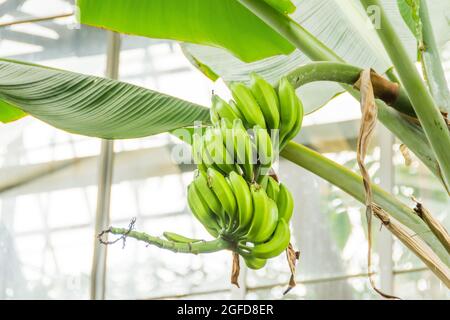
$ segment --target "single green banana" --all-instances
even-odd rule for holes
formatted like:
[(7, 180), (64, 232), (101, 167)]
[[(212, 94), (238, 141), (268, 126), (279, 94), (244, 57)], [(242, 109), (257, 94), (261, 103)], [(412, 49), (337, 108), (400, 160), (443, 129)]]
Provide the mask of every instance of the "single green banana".
[(232, 131), (234, 146), (234, 155), (237, 160), (237, 163), (241, 165), (242, 169), (247, 180), (251, 182), (255, 180), (254, 169), (255, 159), (256, 159), (252, 141), (241, 120), (237, 118), (233, 123), (233, 127)]
[(279, 219), (276, 229), (270, 240), (264, 243), (258, 244), (254, 246), (251, 250), (251, 254), (256, 257), (262, 259), (268, 259), (273, 258), (281, 254), (288, 246), (290, 242), (290, 233), (289, 226), (284, 219)]
[(287, 135), (292, 131), (297, 120), (299, 107), (299, 100), (296, 94), (295, 89), (292, 85), (287, 79), (288, 78), (283, 77), (280, 81), (278, 91), (279, 98), (280, 104), (280, 134), (279, 138), (282, 142)]
[(236, 199), (233, 192), (231, 188), (228, 184), (224, 176), (216, 170), (209, 168), (207, 172), (209, 184), (222, 205), (224, 209), (229, 215), (230, 217), (234, 217), (236, 213), (237, 206)]
[(193, 184), (188, 185), (188, 203), (191, 210), (194, 215), (200, 223), (202, 223), (205, 228), (213, 237), (217, 237), (221, 229), (217, 222), (215, 215), (203, 202), (198, 195)]
[(234, 99), (236, 103), (244, 117), (247, 123), (252, 127), (255, 125), (259, 125), (263, 128), (267, 128), (266, 127), (264, 116), (257, 101), (255, 99), (251, 91), (244, 84), (239, 82), (235, 82), (230, 85), (230, 89), (232, 93)]
[(260, 76), (255, 73), (251, 73), (250, 76), (251, 83), (250, 88), (253, 95), (257, 101), (264, 116), (266, 123), (268, 129), (278, 129), (280, 124), (279, 103), (278, 96), (273, 86)]
[[(195, 192), (200, 200), (203, 204), (204, 207), (208, 208), (208, 212), (216, 219), (217, 223), (221, 229), (225, 228), (228, 222), (228, 217), (221, 207), (216, 209), (217, 213), (213, 211), (211, 207), (210, 208), (209, 203), (212, 203), (212, 197), (209, 197), (209, 194), (203, 194), (204, 191), (207, 191), (200, 188), (199, 189), (199, 184), (194, 182), (196, 182), (197, 181), (193, 181), (193, 192)], [(213, 194), (215, 198), (215, 194), (213, 193)], [(220, 202), (219, 205), (220, 207)]]
[(282, 150), (286, 145), (286, 144), (297, 136), (301, 129), (304, 115), (304, 111), (303, 104), (299, 98), (298, 99), (298, 107), (296, 121), (291, 131), (284, 137), (283, 141), (281, 141), (280, 146), (280, 150)]
[(235, 112), (231, 106), (217, 95), (213, 95), (212, 98), (212, 108), (221, 120), (222, 119), (229, 119), (227, 120), (232, 121), (235, 119), (239, 118), (239, 114)]
[[(255, 243), (260, 241), (262, 237), (260, 235), (268, 225), (273, 223), (273, 212), (272, 207), (269, 202), (269, 199), (264, 189), (257, 185), (253, 183), (250, 187), (253, 203), (253, 217), (248, 231), (245, 237), (246, 241)], [(275, 224), (276, 226), (276, 219)]]
[(245, 121), (245, 119), (241, 111), (240, 111), (238, 106), (235, 101), (231, 99), (228, 103), (233, 110), (238, 116), (242, 121)]
[(228, 174), (235, 169), (233, 158), (229, 153), (224, 143), (224, 138), (222, 132), (220, 128), (211, 128), (205, 136), (205, 145), (208, 153), (213, 162), (220, 170), (226, 174)]
[(266, 190), (267, 195), (274, 201), (277, 202), (280, 190), (280, 186), (279, 184), (273, 177), (269, 176), (267, 185)]
[(211, 123), (215, 125), (217, 125), (219, 123), (220, 119), (220, 117), (217, 112), (215, 108), (211, 107), (210, 110), (210, 115)]
[(211, 136), (210, 130), (209, 128), (205, 130), (205, 134), (201, 136), (194, 134), (194, 142), (196, 153), (200, 154), (200, 158), (201, 158), (199, 163), (203, 164), (207, 167), (211, 166), (215, 163), (214, 162), (211, 156), (208, 154), (207, 149), (207, 142), (208, 144), (207, 137), (210, 141), (212, 139)]
[(247, 267), (253, 270), (257, 270), (261, 269), (266, 265), (267, 259), (262, 259), (255, 257), (251, 255), (243, 255), (243, 258), (245, 263)]
[(278, 210), (276, 202), (269, 198), (268, 199), (268, 208), (267, 215), (264, 217), (259, 231), (256, 235), (250, 242), (257, 243), (263, 243), (269, 240), (273, 234), (277, 226), (278, 218)]
[(294, 200), (292, 195), (288, 188), (283, 184), (280, 184), (280, 185), (277, 202), (279, 217), (284, 219), (287, 222), (289, 222), (292, 216), (294, 207)]
[(237, 203), (238, 218), (237, 219), (237, 228), (236, 233), (246, 232), (248, 226), (252, 219), (253, 213), (253, 202), (252, 197), (249, 186), (245, 180), (242, 176), (235, 172), (231, 172), (229, 176), (229, 180), (231, 185), (232, 190), (235, 196)]
[(193, 182), (195, 188), (198, 193), (199, 197), (203, 200), (211, 211), (214, 212), (221, 221), (224, 222), (224, 214), (222, 206), (219, 200), (214, 193), (208, 183), (208, 179), (205, 173), (199, 170)]
[(260, 170), (260, 174), (267, 175), (272, 163), (274, 157), (273, 153), (273, 149), (271, 139), (267, 131), (256, 125), (253, 130), (254, 130), (254, 134), (257, 153), (259, 163), (261, 166), (262, 170)]
[(167, 240), (179, 243), (195, 243), (202, 242), (205, 240), (189, 238), (179, 234), (171, 232), (164, 232), (163, 235)]

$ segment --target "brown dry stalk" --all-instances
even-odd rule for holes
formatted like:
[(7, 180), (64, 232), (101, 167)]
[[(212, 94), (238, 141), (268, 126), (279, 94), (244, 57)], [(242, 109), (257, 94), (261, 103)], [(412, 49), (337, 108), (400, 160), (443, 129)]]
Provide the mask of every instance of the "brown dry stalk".
[(287, 249), (286, 250), (286, 255), (291, 274), (289, 282), (288, 287), (284, 292), (283, 295), (286, 295), (290, 290), (296, 286), (295, 273), (296, 275), (296, 264), (298, 260), (300, 255), (299, 251), (295, 251), (292, 244), (290, 242), (289, 245)]
[(231, 284), (233, 284), (240, 288), (238, 281), (239, 276), (240, 272), (240, 267), (239, 254), (236, 252), (232, 252), (233, 261), (232, 264), (231, 280)]
[(422, 203), (421, 203), (413, 197), (412, 199), (416, 204), (414, 210), (419, 217), (427, 224), (433, 233), (439, 240), (445, 248), (450, 255), (450, 236), (444, 226), (424, 207)]
[(361, 95), (361, 113), (362, 111), (361, 125), (358, 138), (357, 147), (357, 162), (361, 172), (365, 191), (366, 216), (368, 227), (368, 271), (370, 284), (375, 291), (385, 298), (390, 299), (398, 299), (397, 297), (384, 293), (379, 289), (377, 288), (373, 278), (372, 265), (372, 209), (373, 197), (370, 176), (364, 162), (371, 139), (373, 135), (376, 124), (377, 116), (377, 108), (375, 102), (375, 96), (371, 78), (373, 73), (372, 69), (366, 69), (361, 72), (361, 76), (357, 83), (359, 87)]
[(400, 146), (400, 151), (405, 161), (405, 165), (408, 166), (410, 166), (412, 163), (412, 158), (409, 152), (409, 150), (406, 145), (402, 144)]
[[(386, 104), (391, 105), (396, 101), (399, 95), (399, 84), (390, 81), (378, 74), (374, 70), (370, 70), (370, 79), (374, 96), (384, 101)], [(353, 86), (361, 91), (363, 86), (361, 82), (361, 77)]]
[(429, 269), (433, 271), (442, 282), (450, 289), (450, 270), (436, 255), (424, 241), (419, 237), (415, 237), (409, 229), (405, 227), (394, 219), (390, 217), (388, 213), (374, 203), (373, 206), (374, 215), (380, 219), (383, 225), (403, 243), (407, 247), (421, 259)]

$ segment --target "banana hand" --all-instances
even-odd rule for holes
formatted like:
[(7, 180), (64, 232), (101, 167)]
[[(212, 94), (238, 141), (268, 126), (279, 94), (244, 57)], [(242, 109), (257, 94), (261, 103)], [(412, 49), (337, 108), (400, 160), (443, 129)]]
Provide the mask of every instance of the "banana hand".
[(251, 73), (250, 76), (251, 83), (250, 88), (253, 95), (258, 103), (263, 114), (265, 119), (266, 124), (268, 129), (278, 129), (280, 124), (279, 103), (278, 95), (272, 85), (265, 80), (260, 76), (255, 73)]

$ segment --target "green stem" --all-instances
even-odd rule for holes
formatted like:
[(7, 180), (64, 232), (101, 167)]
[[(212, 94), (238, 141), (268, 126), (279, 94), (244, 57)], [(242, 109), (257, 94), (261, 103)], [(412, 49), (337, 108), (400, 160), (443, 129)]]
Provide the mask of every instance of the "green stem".
[(400, 80), (409, 96), (411, 100), (412, 104), (438, 162), (440, 166), (443, 179), (447, 186), (450, 186), (450, 133), (440, 111), (422, 80), (415, 66), (411, 61), (407, 52), (384, 11), (383, 7), (378, 0), (360, 0), (363, 5), (366, 9), (371, 6), (377, 6), (380, 10), (380, 26), (377, 30), (378, 35), (384, 45), (385, 48), (398, 73)]
[[(287, 77), (292, 84), (297, 88), (305, 84), (315, 81), (333, 81), (347, 84), (346, 89), (358, 99), (360, 95), (351, 87), (358, 79), (362, 69), (358, 67), (338, 62), (313, 62), (302, 66), (290, 72)], [(439, 166), (435, 160), (428, 155), (433, 152), (429, 146), (428, 141), (423, 134), (421, 127), (416, 124), (409, 121), (398, 112), (385, 106), (379, 107), (380, 118), (394, 120), (385, 122), (386, 127), (397, 136), (403, 138), (403, 142), (407, 145), (414, 145), (417, 147), (413, 151), (420, 160), (443, 182)], [(408, 98), (404, 90), (400, 90), (400, 95), (394, 103), (397, 110), (401, 109), (408, 112), (412, 107)], [(443, 187), (450, 193), (444, 182)], [(378, 106), (382, 105), (382, 101), (378, 101)]]
[[(291, 142), (282, 150), (281, 155), (285, 158), (313, 173), (321, 177), (344, 191), (362, 203), (365, 201), (365, 195), (362, 177), (343, 166), (336, 163), (330, 160), (318, 153), (302, 145)], [(444, 247), (431, 231), (429, 227), (415, 214), (413, 210), (406, 206), (393, 196), (378, 186), (373, 184), (374, 202), (402, 224), (410, 229), (425, 241), (428, 245), (445, 264), (450, 268), (450, 256)]]
[[(359, 67), (344, 63), (338, 62), (314, 62), (298, 67), (297, 69), (293, 70), (286, 75), (289, 81), (297, 88), (309, 83), (317, 81), (330, 81), (350, 85), (354, 85), (359, 78), (363, 69)], [(394, 101), (389, 104), (389, 101), (385, 101), (386, 103), (405, 114), (415, 117), (414, 111), (407, 95), (403, 88), (398, 88), (398, 95), (395, 101)]]
[[(264, 1), (254, 0), (239, 0), (241, 4), (246, 7), (275, 30), (291, 42), (301, 51), (314, 61), (327, 61), (344, 62), (340, 57), (297, 23), (288, 17), (283, 15), (264, 3)], [(410, 121), (400, 116), (385, 104), (378, 101), (377, 105), (379, 109), (378, 116), (379, 120), (392, 132), (415, 154), (421, 159), (424, 163), (438, 178), (442, 180), (439, 165), (436, 161), (433, 152), (427, 143), (425, 144), (421, 141), (427, 141), (422, 130), (412, 125)], [(352, 90), (351, 86), (344, 86), (354, 97), (358, 98), (359, 94), (356, 90)], [(448, 191), (450, 188), (446, 187)]]
[(450, 113), (450, 91), (447, 84), (444, 70), (442, 66), (442, 62), (436, 41), (434, 35), (429, 13), (427, 2), (422, 0), (420, 4), (420, 17), (422, 24), (423, 45), (419, 49), (419, 53), (421, 57), (422, 66), (424, 71), (424, 75), (427, 80), (431, 93), (440, 109), (449, 113)]
[(120, 235), (138, 240), (157, 247), (179, 253), (201, 254), (206, 253), (211, 253), (223, 250), (231, 249), (232, 245), (231, 243), (221, 238), (216, 239), (211, 241), (200, 242), (194, 243), (179, 243), (163, 239), (149, 235), (143, 232), (131, 231), (126, 228), (116, 228), (112, 227), (109, 232), (116, 235)]

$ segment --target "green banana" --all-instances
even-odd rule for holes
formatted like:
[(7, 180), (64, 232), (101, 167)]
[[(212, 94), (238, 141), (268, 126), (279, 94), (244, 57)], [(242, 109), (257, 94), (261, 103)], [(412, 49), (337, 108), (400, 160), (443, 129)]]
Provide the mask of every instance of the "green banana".
[(232, 127), (233, 129), (233, 123), (226, 119), (221, 119), (220, 124), (220, 128), (223, 139), (223, 143), (225, 146), (228, 152), (233, 160), (233, 162), (237, 162), (235, 158), (234, 145)]
[(252, 240), (251, 242), (258, 243), (263, 243), (269, 240), (272, 235), (277, 227), (278, 215), (278, 211), (277, 204), (272, 199), (268, 198), (268, 206), (267, 215), (263, 219), (260, 230), (257, 234)]
[(191, 210), (195, 217), (202, 223), (205, 228), (213, 237), (217, 237), (221, 229), (217, 222), (215, 218), (215, 214), (205, 205), (198, 195), (193, 184), (188, 185), (188, 203)]
[(172, 232), (164, 232), (163, 235), (167, 240), (179, 243), (195, 243), (202, 242), (205, 240), (189, 238)]
[(193, 182), (195, 188), (199, 196), (204, 202), (211, 211), (216, 214), (220, 221), (219, 225), (224, 225), (225, 219), (225, 215), (221, 204), (219, 200), (211, 189), (208, 183), (208, 178), (204, 172), (198, 171), (195, 178)]
[(230, 218), (235, 217), (237, 206), (236, 199), (232, 190), (225, 178), (222, 174), (210, 167), (207, 172), (209, 184), (222, 205), (225, 211), (229, 214)]
[(296, 121), (291, 131), (284, 137), (283, 141), (281, 141), (280, 146), (280, 150), (284, 148), (289, 141), (293, 139), (297, 136), (301, 129), (304, 115), (304, 111), (303, 104), (299, 98), (298, 100), (298, 107)]
[(232, 131), (234, 147), (234, 154), (238, 164), (242, 164), (242, 169), (246, 178), (250, 181), (253, 181), (255, 177), (254, 172), (254, 155), (253, 144), (249, 135), (240, 119), (236, 119), (233, 123), (233, 127)]
[(240, 111), (238, 106), (234, 100), (229, 100), (229, 105), (232, 109), (238, 116), (238, 118), (244, 121), (245, 119), (241, 111)]
[(265, 121), (264, 116), (258, 104), (249, 88), (246, 87), (243, 83), (235, 82), (230, 85), (230, 89), (232, 93), (234, 99), (236, 103), (244, 117), (247, 123), (252, 127), (255, 125), (259, 125), (266, 130), (266, 125)]
[(273, 149), (271, 139), (267, 131), (256, 125), (253, 130), (254, 130), (254, 134), (256, 147), (258, 158), (259, 163), (261, 166), (259, 174), (266, 175), (272, 165), (272, 161), (274, 157), (273, 153)]
[(208, 127), (205, 131), (204, 135), (202, 137), (202, 160), (206, 167), (212, 167), (221, 172), (227, 174), (230, 170), (234, 170), (232, 166), (229, 166), (224, 163), (222, 150), (221, 146), (216, 147), (217, 143), (217, 137), (214, 132), (216, 128)]
[(292, 216), (294, 207), (294, 200), (292, 194), (284, 184), (280, 184), (280, 185), (277, 202), (278, 209), (279, 213), (279, 217), (284, 219), (287, 222), (289, 222)]
[(279, 137), (280, 141), (283, 141), (285, 136), (287, 136), (293, 129), (299, 115), (299, 100), (296, 94), (295, 89), (292, 85), (287, 79), (288, 78), (283, 77), (280, 81), (278, 91), (280, 103), (280, 133)]
[(267, 259), (262, 259), (255, 257), (251, 255), (243, 255), (243, 258), (247, 267), (253, 270), (257, 270), (261, 269), (266, 265)]
[(251, 224), (245, 238), (249, 242), (257, 243), (265, 241), (273, 232), (276, 226), (278, 215), (276, 205), (273, 200), (269, 199), (264, 189), (258, 185), (254, 184), (250, 187), (254, 207), (253, 216)]
[(280, 124), (279, 103), (278, 96), (275, 90), (272, 85), (265, 80), (260, 76), (255, 73), (251, 73), (250, 78), (251, 82), (250, 87), (252, 93), (258, 103), (263, 114), (268, 128), (273, 129), (278, 129)]
[(290, 242), (290, 233), (289, 226), (284, 219), (279, 219), (278, 223), (274, 233), (270, 239), (270, 240), (264, 243), (255, 245), (251, 250), (251, 254), (256, 257), (262, 259), (268, 259), (273, 258), (277, 256), (283, 252), (288, 246)]
[(267, 187), (266, 188), (266, 192), (269, 197), (270, 198), (276, 202), (278, 198), (280, 190), (280, 186), (276, 180), (273, 177), (269, 176), (268, 179)]
[(220, 118), (220, 117), (217, 112), (215, 108), (213, 108), (213, 105), (210, 109), (210, 113), (211, 123), (215, 125), (217, 125), (218, 122), (219, 124)]
[(249, 186), (243, 177), (235, 172), (231, 172), (229, 176), (229, 180), (231, 185), (232, 190), (236, 198), (238, 214), (237, 223), (238, 228), (237, 228), (236, 232), (239, 233), (242, 231), (246, 231), (248, 226), (252, 219), (253, 215), (253, 202), (252, 197)]
[(213, 162), (220, 170), (226, 174), (228, 174), (235, 169), (234, 162), (232, 157), (229, 153), (224, 143), (224, 138), (222, 132), (220, 128), (210, 128), (205, 135), (205, 143), (206, 149), (209, 155)]
[[(220, 119), (229, 119), (227, 120), (232, 121), (235, 119), (239, 118), (239, 114), (235, 112), (231, 106), (217, 95), (213, 95), (212, 98), (212, 106), (211, 108), (218, 117)], [(212, 123), (216, 124), (218, 123), (214, 122)]]

